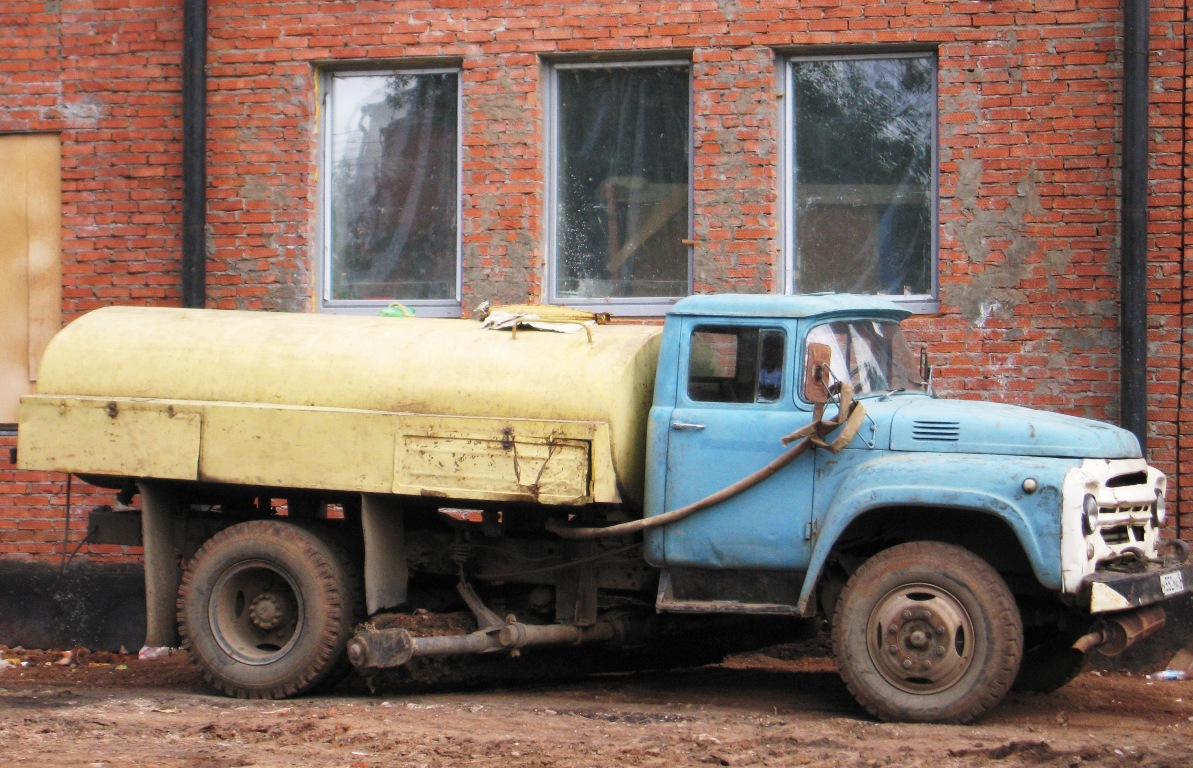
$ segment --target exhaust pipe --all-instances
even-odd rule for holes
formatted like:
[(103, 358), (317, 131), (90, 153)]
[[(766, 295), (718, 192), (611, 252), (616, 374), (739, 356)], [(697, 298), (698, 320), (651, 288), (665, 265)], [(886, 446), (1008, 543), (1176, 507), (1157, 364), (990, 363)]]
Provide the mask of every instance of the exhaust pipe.
[(1108, 617), (1099, 622), (1090, 632), (1077, 640), (1072, 647), (1084, 654), (1095, 649), (1107, 656), (1117, 656), (1140, 641), (1154, 634), (1165, 626), (1166, 616), (1164, 609), (1156, 604), (1142, 609)]

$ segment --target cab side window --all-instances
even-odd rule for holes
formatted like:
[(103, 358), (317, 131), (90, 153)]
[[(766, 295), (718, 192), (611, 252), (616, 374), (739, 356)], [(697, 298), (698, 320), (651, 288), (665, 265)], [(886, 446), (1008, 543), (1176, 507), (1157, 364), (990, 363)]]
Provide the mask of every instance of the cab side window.
[(784, 356), (785, 334), (783, 329), (709, 325), (694, 328), (690, 341), (687, 393), (691, 400), (702, 402), (743, 403), (772, 403), (780, 399), (787, 376)]

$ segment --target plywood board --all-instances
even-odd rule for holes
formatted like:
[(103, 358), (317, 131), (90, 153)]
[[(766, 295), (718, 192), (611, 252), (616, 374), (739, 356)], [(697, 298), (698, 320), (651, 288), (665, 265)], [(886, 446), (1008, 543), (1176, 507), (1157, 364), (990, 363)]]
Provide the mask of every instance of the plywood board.
[(26, 205), (29, 169), (26, 136), (0, 136), (0, 234), (0, 345), (0, 423), (12, 423), (16, 421), (18, 398), (29, 390), (28, 347), (28, 284), (27, 259), (28, 227)]
[(42, 353), (52, 337), (61, 328), (61, 269), (60, 265), (61, 195), (60, 138), (55, 134), (40, 134), (27, 137), (28, 170), (26, 203), (28, 243), (28, 358), (29, 380), (36, 381)]
[(60, 138), (55, 134), (0, 135), (0, 423), (16, 422), (18, 397), (31, 391), (45, 347), (61, 325), (61, 271), (60, 262), (61, 198)]

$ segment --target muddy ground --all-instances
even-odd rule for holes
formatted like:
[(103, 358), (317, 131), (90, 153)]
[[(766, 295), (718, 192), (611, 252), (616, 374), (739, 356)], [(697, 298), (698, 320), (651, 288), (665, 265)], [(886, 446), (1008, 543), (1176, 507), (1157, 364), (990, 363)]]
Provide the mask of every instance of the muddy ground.
[[(211, 694), (182, 656), (139, 662), (134, 655), (77, 652), (67, 661), (63, 652), (0, 649), (0, 656), (13, 666), (0, 669), (0, 764), (7, 766), (151, 766), (163, 768), (442, 766), (860, 766), (1132, 766), (1185, 768), (1193, 763), (1193, 682), (1154, 681), (1126, 673), (1086, 673), (1060, 691), (1047, 696), (1014, 695), (974, 727), (875, 723), (855, 706), (827, 659), (786, 661), (759, 655), (735, 657), (725, 664), (677, 671), (606, 675), (432, 693), (392, 690), (370, 695), (352, 682), (330, 695), (278, 702), (239, 701)], [(514, 663), (534, 664), (530, 655)]]

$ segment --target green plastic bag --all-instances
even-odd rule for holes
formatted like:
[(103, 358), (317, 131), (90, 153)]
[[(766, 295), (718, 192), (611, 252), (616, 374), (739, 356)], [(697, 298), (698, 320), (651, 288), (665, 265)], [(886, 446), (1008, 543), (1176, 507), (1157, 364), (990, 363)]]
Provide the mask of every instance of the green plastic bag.
[(380, 312), (380, 316), (385, 317), (415, 317), (416, 313), (415, 309), (406, 307), (400, 303), (393, 302)]

